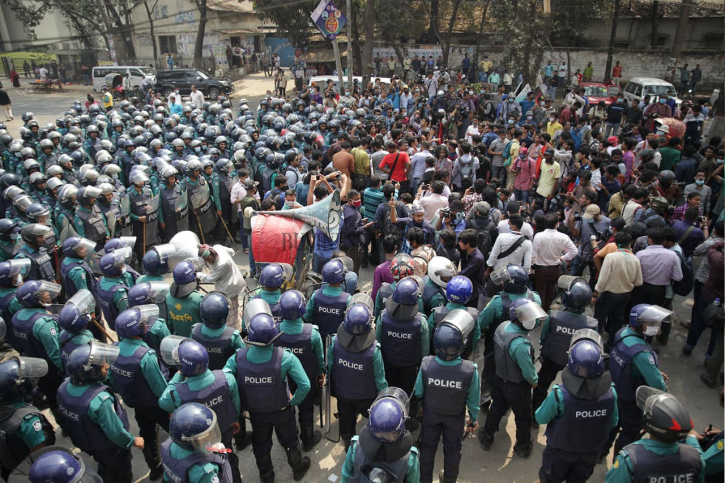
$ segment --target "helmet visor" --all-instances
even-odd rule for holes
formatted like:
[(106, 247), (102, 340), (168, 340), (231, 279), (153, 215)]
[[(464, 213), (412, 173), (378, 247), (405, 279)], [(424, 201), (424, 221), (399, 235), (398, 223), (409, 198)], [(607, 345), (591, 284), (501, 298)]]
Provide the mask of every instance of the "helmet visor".
[(671, 323), (673, 312), (657, 305), (651, 305), (639, 316), (639, 320), (646, 326), (658, 326), (664, 323)]
[(29, 196), (25, 195), (17, 196), (13, 201), (13, 206), (24, 213), (31, 204), (33, 204), (33, 200)]
[(48, 363), (44, 359), (31, 357), (19, 357), (18, 382), (19, 384), (24, 380), (36, 380), (45, 376), (48, 372)]
[(45, 281), (40, 281), (40, 286), (37, 292), (38, 299), (42, 301), (45, 294), (49, 297), (49, 300), (53, 300), (60, 294), (61, 290), (61, 285), (51, 282)]
[(157, 245), (153, 248), (158, 254), (160, 259), (164, 262), (168, 262), (171, 257), (176, 253), (176, 247), (169, 243), (165, 244)]
[(471, 314), (466, 310), (458, 309), (454, 309), (447, 314), (441, 322), (441, 324), (446, 324), (455, 327), (461, 334), (464, 345), (466, 345), (470, 339), (471, 334), (475, 326), (476, 322)]
[(573, 283), (578, 280), (584, 280), (582, 277), (569, 275), (563, 275), (558, 278), (557, 284), (558, 288), (566, 290), (570, 288)]
[(86, 248), (86, 254), (95, 251), (96, 243), (90, 240), (85, 238), (81, 238), (79, 242), (73, 249), (76, 254), (80, 252), (82, 248)]
[(248, 325), (250, 320), (251, 322), (252, 317), (261, 313), (265, 313), (271, 317), (272, 315), (271, 309), (269, 305), (265, 300), (259, 298), (257, 299), (253, 299), (247, 302), (244, 307), (243, 316), (244, 320)]
[(26, 225), (23, 230), (27, 229), (26, 233), (30, 236), (40, 236), (45, 237), (52, 231), (51, 228), (46, 225), (42, 224), (34, 223), (35, 224)]
[(85, 192), (85, 193), (86, 198), (96, 198), (100, 197), (102, 193), (101, 190), (95, 187), (86, 187)]
[(159, 350), (162, 358), (167, 365), (178, 366), (179, 364), (178, 348), (182, 343), (191, 339), (182, 336), (174, 335), (170, 335), (161, 340)]
[(512, 277), (510, 275), (506, 266), (504, 266), (495, 271), (491, 272), (490, 278), (493, 283), (497, 285), (502, 285), (505, 283), (512, 281)]
[(216, 414), (212, 408), (213, 419), (210, 426), (203, 432), (195, 435), (182, 437), (182, 441), (188, 441), (191, 445), (195, 453), (200, 454), (204, 454), (216, 452), (225, 449), (222, 443), (221, 432), (219, 428)]
[(570, 349), (578, 342), (583, 340), (587, 340), (592, 342), (598, 345), (600, 351), (603, 351), (603, 343), (601, 335), (593, 329), (578, 329), (572, 334), (570, 345)]
[(118, 238), (117, 237), (118, 243), (116, 250), (120, 248), (124, 248), (128, 247), (132, 248), (136, 245), (137, 237), (135, 236), (122, 236)]
[(370, 295), (363, 293), (358, 293), (353, 295), (350, 300), (348, 304), (348, 308), (354, 305), (362, 305), (367, 307), (372, 314), (374, 311), (374, 303)]
[(159, 317), (159, 309), (158, 305), (149, 304), (133, 307), (140, 312), (140, 324), (151, 326)]
[(285, 263), (278, 263), (278, 265), (282, 268), (284, 275), (284, 280), (287, 281), (291, 280), (294, 271), (293, 267), (289, 264)]
[(5, 263), (9, 263), (10, 267), (9, 275), (12, 277), (19, 274), (23, 277), (27, 276), (31, 267), (31, 260), (27, 258), (20, 259), (15, 259), (9, 260)]
[(535, 327), (536, 323), (544, 321), (548, 316), (541, 306), (536, 303), (529, 303), (516, 307), (515, 311), (517, 318), (525, 328), (529, 329)]
[(408, 417), (409, 409), (409, 398), (406, 392), (400, 388), (392, 386), (389, 387), (380, 392), (376, 398), (375, 402), (384, 398), (390, 398), (395, 400), (402, 408), (406, 418)]
[(4, 341), (7, 333), (7, 326), (3, 318), (1, 316), (0, 319), (0, 342)]
[(78, 309), (81, 314), (86, 315), (92, 313), (95, 309), (95, 299), (93, 295), (89, 290), (85, 289), (81, 289), (68, 300), (68, 303), (74, 304)]
[(120, 352), (120, 347), (94, 341), (91, 341), (91, 349), (88, 362), (84, 368), (86, 370), (90, 370), (92, 365), (101, 366), (106, 364), (111, 365), (118, 359)]
[(646, 414), (651, 414), (654, 405), (659, 399), (667, 397), (667, 394), (662, 391), (652, 387), (643, 385), (636, 390), (636, 403), (638, 408), (642, 410)]
[(345, 272), (349, 272), (353, 271), (353, 269), (354, 265), (352, 260), (350, 257), (344, 256), (346, 257), (341, 257), (335, 258), (338, 260), (342, 262), (344, 269)]
[(132, 247), (124, 247), (114, 251), (113, 254), (116, 267), (122, 264), (127, 264), (131, 261), (132, 255)]
[(154, 281), (152, 282), (148, 282), (150, 286), (147, 300), (153, 303), (157, 304), (163, 302), (166, 298), (170, 291), (168, 283), (161, 281)]

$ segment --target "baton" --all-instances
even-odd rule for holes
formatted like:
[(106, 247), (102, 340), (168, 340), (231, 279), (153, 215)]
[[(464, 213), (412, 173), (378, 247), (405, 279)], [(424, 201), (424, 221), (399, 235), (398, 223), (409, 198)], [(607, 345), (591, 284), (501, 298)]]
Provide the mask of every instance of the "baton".
[(198, 224), (199, 230), (200, 235), (201, 235), (203, 245), (204, 244), (206, 244), (204, 235), (200, 222), (198, 214), (195, 207), (194, 208), (192, 203), (192, 208), (194, 212), (195, 216), (196, 219)]
[(225, 229), (230, 238), (230, 243), (234, 244), (235, 243), (234, 238), (231, 234), (223, 218), (223, 217), (224, 216), (220, 217), (219, 218), (224, 226)]
[(108, 339), (115, 343), (116, 341), (110, 335), (103, 327), (99, 322), (98, 323), (94, 317), (91, 321)]
[(145, 254), (146, 250), (146, 221), (143, 221), (143, 230), (142, 249), (142, 258)]

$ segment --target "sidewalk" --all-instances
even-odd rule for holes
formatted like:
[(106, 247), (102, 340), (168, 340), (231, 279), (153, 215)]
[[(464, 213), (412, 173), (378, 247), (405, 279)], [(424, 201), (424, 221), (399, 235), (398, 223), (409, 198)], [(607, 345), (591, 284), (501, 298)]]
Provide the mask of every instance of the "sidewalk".
[(261, 97), (265, 95), (267, 90), (272, 91), (274, 88), (274, 77), (266, 77), (263, 72), (259, 72), (247, 75), (241, 79), (233, 82), (235, 90), (231, 97), (233, 99), (237, 99), (245, 97)]

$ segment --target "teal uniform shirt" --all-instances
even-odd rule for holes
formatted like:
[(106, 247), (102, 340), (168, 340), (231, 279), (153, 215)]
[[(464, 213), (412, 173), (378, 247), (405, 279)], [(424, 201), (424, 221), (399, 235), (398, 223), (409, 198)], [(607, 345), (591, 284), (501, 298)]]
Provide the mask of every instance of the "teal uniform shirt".
[[(376, 346), (373, 353), (373, 369), (376, 387), (378, 393), (388, 387), (388, 384), (385, 378), (385, 372), (381, 349), (380, 348), (379, 343), (375, 342)], [(327, 371), (328, 377), (331, 377), (334, 366), (333, 350), (335, 345), (336, 335), (332, 337), (332, 341), (327, 349), (328, 356), (327, 358), (328, 364)]]
[[(433, 296), (428, 300), (424, 301), (427, 311), (427, 315), (430, 315), (435, 308), (442, 306), (446, 304), (447, 300), (445, 296), (442, 292), (446, 290), (442, 289), (435, 292)], [(438, 287), (430, 278), (426, 278), (425, 283), (426, 286), (434, 287)]]
[[(281, 377), (284, 381), (289, 375), (297, 386), (297, 388), (290, 402), (291, 407), (298, 405), (303, 401), (310, 390), (311, 386), (310, 382), (298, 358), (288, 350), (285, 350), (283, 356), (281, 364)], [(253, 364), (262, 364), (268, 362), (272, 359), (274, 346), (258, 347), (253, 346), (248, 349), (247, 355), (248, 361)], [(224, 371), (236, 377), (237, 369), (236, 354), (227, 361)]]
[[(614, 459), (614, 463), (606, 473), (605, 483), (628, 483), (632, 482), (632, 465), (625, 446)], [(641, 445), (658, 455), (674, 455), (679, 451), (679, 447), (678, 443), (668, 443), (646, 439), (642, 439), (633, 443), (635, 445)], [(700, 455), (701, 459), (703, 459), (702, 452), (696, 437), (689, 434), (684, 443), (696, 449)], [(703, 462), (703, 471), (701, 471), (696, 483), (704, 483), (706, 470), (704, 459)]]
[[(471, 336), (471, 352), (475, 351), (479, 341), (481, 338), (481, 330), (478, 319), (474, 324), (473, 330)], [(427, 321), (430, 336), (431, 340), (435, 330), (435, 318), (432, 313), (427, 320)], [(449, 302), (444, 306), (451, 310), (458, 309), (462, 310), (467, 311), (467, 306), (453, 302)]]
[(150, 343), (149, 345), (153, 348), (159, 348), (162, 340), (167, 336), (171, 335), (170, 329), (169, 329), (165, 320), (161, 318), (158, 318), (151, 327), (147, 335)]
[[(342, 470), (342, 476), (341, 483), (347, 483), (349, 479), (353, 474), (355, 467), (355, 454), (358, 444), (359, 436), (354, 436), (351, 441), (351, 445), (346, 455)], [(404, 481), (406, 483), (418, 483), (420, 480), (420, 467), (418, 457), (418, 451), (416, 447), (412, 447), (408, 459), (408, 466)]]
[[(324, 362), (323, 345), (320, 333), (317, 326), (313, 325), (311, 333), (311, 345), (312, 351), (315, 356), (317, 364), (317, 375), (322, 375), (325, 371)], [(285, 334), (294, 335), (300, 334), (303, 329), (304, 320), (301, 318), (297, 319), (284, 319), (280, 324), (280, 330), (284, 330)]]
[[(129, 449), (133, 444), (134, 440), (134, 436), (125, 429), (121, 420), (114, 410), (114, 396), (109, 391), (102, 391), (93, 398), (90, 403), (87, 414), (91, 420), (99, 425), (107, 437), (116, 445), (124, 449)], [(70, 396), (77, 397), (81, 397), (92, 385), (75, 385), (70, 382), (67, 386), (67, 390)]]
[[(537, 422), (541, 425), (547, 424), (553, 420), (563, 418), (565, 414), (565, 403), (563, 395), (559, 384), (554, 384), (551, 390), (542, 404), (536, 411), (535, 416)], [(614, 398), (614, 404), (610, 422), (610, 429), (616, 427), (619, 421), (616, 390), (613, 383), (611, 386)]]
[[(73, 284), (77, 291), (84, 289), (88, 290), (89, 288), (87, 280), (87, 274), (85, 270), (79, 266), (77, 266), (68, 271), (68, 276)], [(83, 260), (78, 258), (66, 257), (61, 264), (66, 265), (71, 265), (77, 263), (83, 262)]]
[[(126, 191), (128, 195), (130, 202), (133, 203), (135, 198), (141, 195), (135, 188), (135, 186), (130, 186)], [(159, 206), (158, 213), (158, 223), (164, 223), (163, 216), (163, 210)], [(150, 191), (152, 196), (156, 196), (158, 194), (158, 190), (154, 188), (148, 188)], [(132, 220), (138, 222), (139, 216), (131, 212), (130, 216)]]
[[(480, 406), (480, 388), (479, 375), (477, 369), (477, 364), (473, 363), (474, 369), (473, 378), (468, 388), (466, 399), (466, 403), (470, 420), (477, 421)], [(422, 370), (419, 369), (415, 384), (415, 395), (419, 400), (423, 400), (425, 387), (424, 383)], [(460, 366), (462, 362), (461, 356), (451, 361), (444, 361), (436, 356), (436, 362), (441, 365), (446, 366)]]
[[(655, 361), (651, 354), (645, 351), (642, 351), (635, 355), (630, 366), (633, 376), (641, 375), (648, 386), (664, 391), (668, 390), (661, 372), (655, 364)], [(642, 335), (628, 327), (622, 332), (622, 337), (629, 335), (623, 342), (628, 347), (637, 344), (648, 344)]]
[(128, 295), (128, 289), (133, 286), (133, 281), (129, 273), (125, 273), (120, 277), (101, 277), (99, 281), (99, 289), (102, 290), (109, 291), (117, 284), (121, 284), (125, 286), (125, 288), (121, 288), (114, 293), (113, 300), (114, 305), (118, 311), (119, 314), (129, 308)]
[[(190, 390), (195, 391), (199, 391), (208, 387), (214, 383), (215, 377), (212, 371), (207, 369), (205, 372), (196, 376), (186, 377), (179, 372), (175, 374), (159, 399), (159, 407), (170, 414), (181, 405), (181, 401), (176, 390), (176, 384), (187, 384)], [(225, 371), (225, 376), (235, 409), (238, 415), (241, 411), (241, 408), (237, 382), (233, 375)], [(223, 431), (227, 428), (219, 428)]]
[(59, 340), (60, 334), (60, 329), (56, 320), (45, 309), (39, 308), (24, 308), (15, 315), (21, 320), (26, 320), (36, 313), (46, 314), (38, 319), (33, 326), (32, 333), (35, 338), (42, 344), (49, 359), (56, 367), (63, 374), (63, 366), (61, 357)]
[(198, 291), (194, 291), (184, 298), (176, 298), (169, 294), (166, 301), (169, 318), (167, 323), (171, 324), (171, 332), (176, 335), (190, 337), (193, 324), (201, 320), (200, 308), (203, 297)]
[[(205, 336), (211, 338), (217, 338), (221, 336), (228, 326), (224, 326), (217, 329), (212, 329), (201, 323), (197, 323), (192, 326), (192, 332), (196, 325), (201, 325), (201, 333)], [(232, 334), (230, 342), (235, 351), (244, 348), (245, 346), (239, 331), (235, 329)]]
[[(85, 226), (83, 221), (77, 213), (80, 211), (88, 213), (91, 213), (91, 210), (79, 205), (76, 209), (76, 215), (74, 217), (73, 222), (74, 228), (77, 234), (82, 237), (86, 237)], [(108, 225), (106, 217), (101, 209), (101, 215), (104, 221), (104, 225), (106, 226), (106, 236), (110, 238), (110, 233), (108, 229)]]
[[(218, 483), (219, 479), (218, 475), (219, 469), (217, 465), (212, 463), (205, 463), (192, 465), (187, 471), (187, 475), (188, 481), (196, 483)], [(177, 460), (182, 460), (187, 457), (192, 455), (195, 452), (186, 449), (173, 442), (171, 444), (170, 451), (171, 457)], [(164, 473), (164, 481), (172, 481), (167, 477)]]
[[(270, 306), (273, 305), (278, 304), (281, 297), (281, 290), (278, 289), (270, 291), (263, 289), (260, 293), (259, 298), (267, 302)], [(244, 319), (244, 313), (242, 316), (242, 328), (246, 328), (246, 323), (249, 322)]]
[[(421, 316), (420, 337), (420, 341), (422, 349), (422, 354), (424, 356), (430, 353), (430, 335), (429, 326), (426, 317), (423, 312), (419, 312)], [(382, 315), (377, 318), (376, 325), (376, 340), (382, 344), (383, 337), (382, 326)], [(419, 297), (419, 301), (421, 300)]]
[[(24, 308), (19, 302), (15, 296), (10, 301), (7, 308), (8, 314), (11, 318), (14, 314)], [(11, 293), (17, 293), (17, 288), (0, 288), (0, 297), (4, 297)], [(10, 323), (9, 319), (6, 324)]]
[[(152, 348), (141, 358), (140, 365), (141, 373), (156, 397), (161, 397), (167, 386), (167, 382), (159, 366), (158, 356)], [(140, 347), (149, 347), (143, 340), (130, 338), (121, 340), (118, 344), (121, 356), (126, 357), (131, 356)], [(113, 373), (109, 372), (110, 379), (113, 379)]]
[[(383, 299), (382, 295), (379, 290), (376, 295), (374, 313), (374, 318), (377, 320), (380, 314), (385, 307), (383, 305)], [(418, 300), (419, 312), (424, 315), (425, 313), (424, 303), (422, 297), (419, 297)], [(391, 289), (394, 291), (397, 284), (397, 280), (391, 284)]]
[[(527, 338), (519, 337), (512, 341), (509, 347), (509, 355), (518, 365), (521, 369), (524, 378), (532, 387), (538, 383), (538, 375), (531, 355), (534, 351), (531, 343)], [(527, 331), (511, 322), (505, 329), (506, 333), (518, 333), (526, 335)]]
[[(489, 302), (484, 309), (479, 315), (479, 319), (478, 324), (481, 332), (482, 331), (486, 330), (495, 320), (503, 315), (503, 307), (500, 295), (495, 295)], [(527, 293), (521, 294), (507, 294), (512, 302), (521, 298), (527, 298)], [(534, 299), (540, 306), (541, 300), (537, 292), (532, 292)], [(504, 320), (509, 320), (509, 315), (505, 314)]]
[(211, 178), (206, 180), (210, 182), (212, 189), (213, 199), (217, 210), (220, 211), (222, 210), (220, 195), (221, 180), (217, 175), (213, 175)]
[(0, 240), (0, 245), (5, 249), (0, 249), (0, 263), (12, 259), (11, 255), (15, 249), (17, 241), (11, 241), (9, 242)]
[(82, 331), (76, 334), (72, 334), (65, 330), (61, 330), (61, 338), (64, 334), (68, 334), (69, 340), (72, 339), (73, 343), (80, 345), (90, 344), (90, 343), (94, 338), (93, 334), (87, 329), (83, 329)]
[[(315, 291), (310, 298), (307, 304), (305, 313), (303, 317), (305, 322), (314, 324), (315, 323), (314, 319), (315, 309), (314, 310)], [(343, 290), (342, 286), (338, 287), (333, 287), (329, 285), (321, 289), (323, 294), (329, 297), (337, 297), (342, 294)], [(347, 303), (349, 304), (351, 297), (348, 293)]]
[(158, 276), (148, 275), (144, 274), (139, 276), (136, 281), (136, 284), (146, 283), (150, 282), (159, 281), (166, 282), (166, 280), (164, 276)]
[[(20, 438), (27, 447), (28, 449), (32, 449), (46, 442), (46, 436), (42, 426), (42, 422), (38, 416), (34, 414), (28, 414), (23, 419), (20, 425), (16, 436)], [(18, 402), (7, 404), (12, 406), (14, 411), (25, 408), (34, 407), (22, 401), (18, 401)], [(40, 413), (40, 409), (36, 412)]]
[(719, 439), (712, 444), (707, 450), (703, 452), (702, 457), (706, 463), (705, 470), (705, 474), (706, 476), (722, 474), (724, 469), (724, 457), (723, 453), (724, 441), (723, 439)]

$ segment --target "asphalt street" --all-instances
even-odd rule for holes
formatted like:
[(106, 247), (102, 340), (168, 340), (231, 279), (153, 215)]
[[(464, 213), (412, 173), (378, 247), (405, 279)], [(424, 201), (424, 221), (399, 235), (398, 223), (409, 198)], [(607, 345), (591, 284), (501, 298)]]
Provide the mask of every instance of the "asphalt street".
[[(689, 410), (698, 431), (710, 425), (721, 427), (723, 420), (723, 412), (719, 405), (717, 389), (709, 389), (699, 379), (709, 334), (705, 333), (690, 358), (680, 354), (687, 332), (676, 320), (668, 346), (660, 346), (659, 362), (661, 370), (669, 376), (668, 389), (682, 401)], [(509, 417), (503, 421), (490, 452), (484, 452), (475, 437), (465, 440), (459, 482), (537, 482), (542, 452), (546, 442), (544, 425), (537, 431), (533, 455), (526, 461), (513, 455), (515, 424), (510, 412)], [(20, 117), (24, 111), (32, 111), (41, 124), (52, 122), (66, 111), (75, 99), (83, 101), (90, 90), (80, 88), (67, 89), (63, 92), (35, 93), (10, 87), (8, 91), (12, 101), (16, 121), (7, 124), (12, 134), (17, 136), (17, 130), (22, 124)], [(323, 439), (309, 455), (313, 464), (304, 481), (312, 482), (335, 481), (339, 479), (344, 458), (342, 443), (336, 444)], [(244, 96), (254, 109), (266, 89), (272, 89), (272, 80), (256, 73), (236, 83), (235, 101)], [(239, 453), (241, 471), (246, 483), (259, 481), (251, 446)], [(292, 475), (283, 450), (276, 441), (272, 452), (278, 481), (292, 481)], [(147, 481), (148, 469), (139, 450), (133, 449), (133, 471), (136, 481)], [(679, 320), (690, 320), (693, 299), (676, 297), (674, 305)], [(369, 292), (372, 285), (374, 267), (359, 270), (360, 290)], [(238, 251), (235, 258), (240, 268), (248, 269), (248, 260), (240, 246), (234, 246)], [(603, 481), (608, 466), (600, 463), (590, 481)], [(443, 467), (442, 445), (436, 455), (436, 473)], [(72, 443), (57, 430), (58, 444), (72, 447)], [(132, 408), (128, 410), (132, 433), (138, 434)], [(481, 412), (478, 423), (484, 425), (486, 414)], [(538, 341), (538, 330), (532, 333), (532, 340)], [(56, 424), (50, 411), (45, 411), (50, 420)], [(362, 418), (358, 425), (358, 430), (366, 423)], [(167, 435), (161, 430), (160, 439), (165, 439)], [(612, 464), (610, 455), (606, 465)]]

